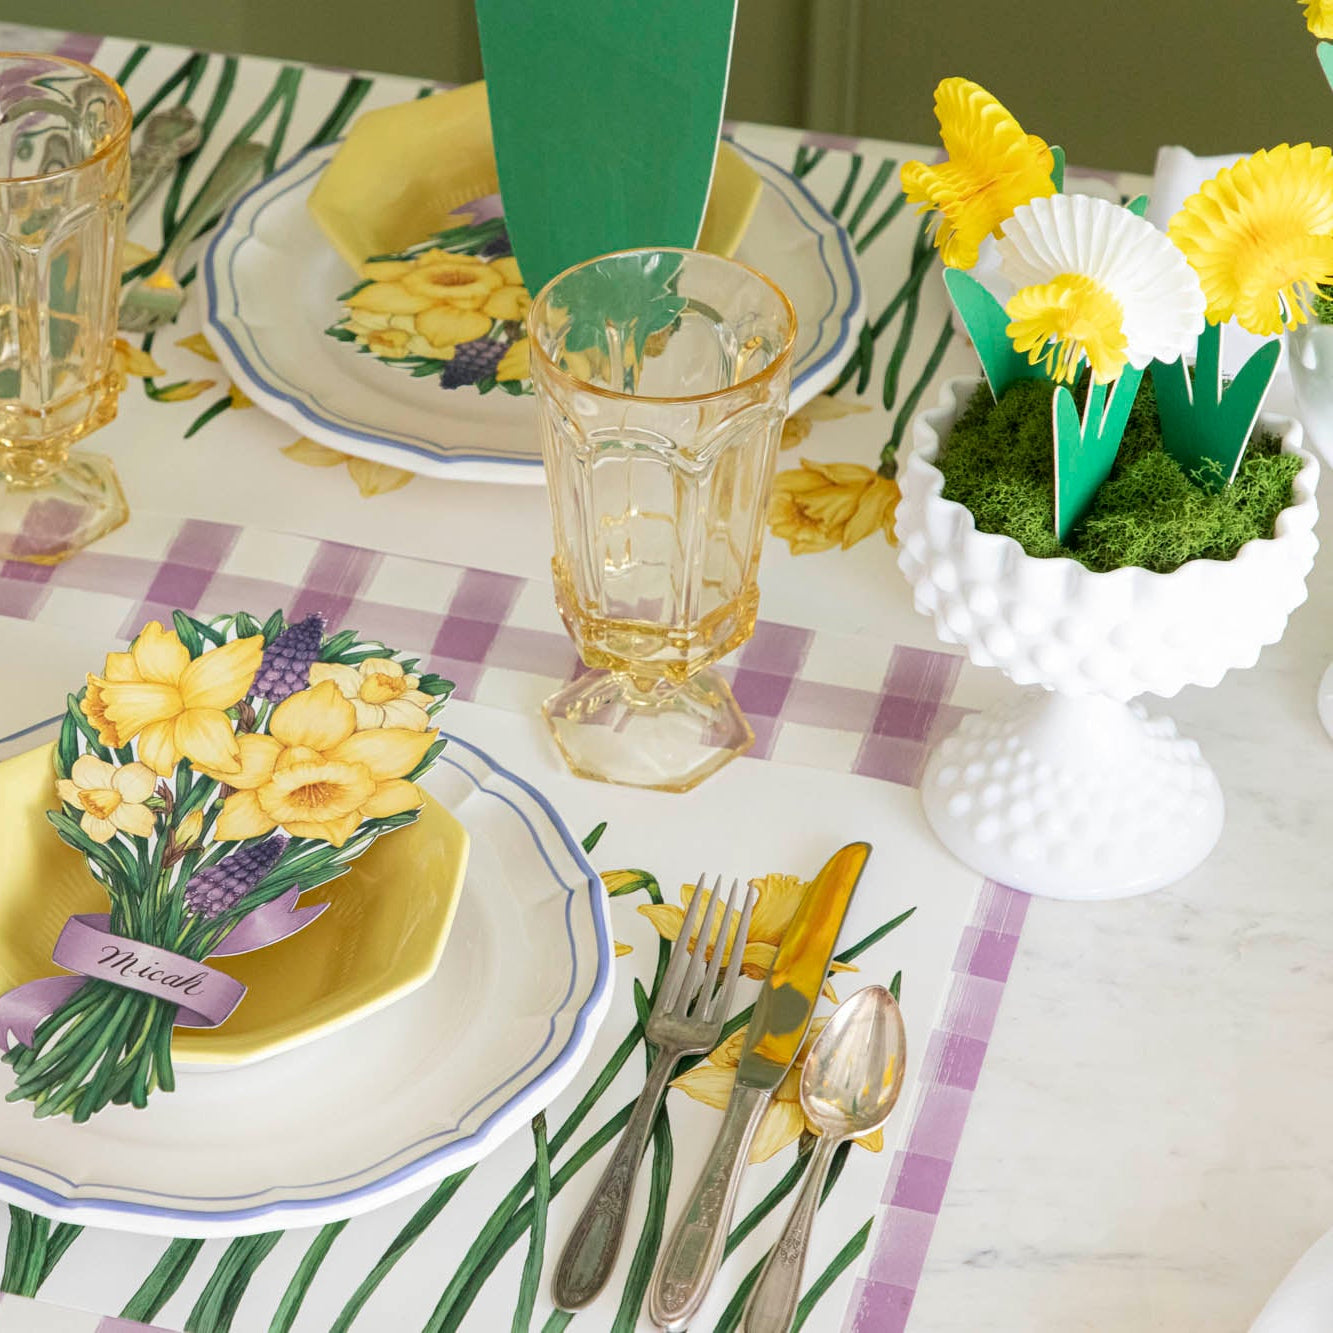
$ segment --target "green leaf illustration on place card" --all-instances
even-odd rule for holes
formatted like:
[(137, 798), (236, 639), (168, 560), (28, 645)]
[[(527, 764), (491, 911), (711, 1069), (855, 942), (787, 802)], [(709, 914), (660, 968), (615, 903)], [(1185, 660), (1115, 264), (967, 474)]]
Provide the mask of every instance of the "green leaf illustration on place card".
[(657, 0), (568, 0), (561, 4), (534, 4), (529, 0), (479, 0), (477, 11), (497, 165), (509, 234), (528, 288), (534, 294), (560, 271), (594, 256), (640, 246), (694, 247), (703, 218), (720, 134), (736, 0), (696, 0), (689, 4), (664, 4)]
[(1015, 350), (1007, 332), (1010, 319), (1004, 308), (982, 283), (963, 270), (946, 268), (944, 274), (946, 287), (973, 343), (992, 393), (997, 401), (1011, 384), (1021, 379), (1043, 379), (1047, 376), (1043, 362), (1032, 364), (1026, 355)]
[(1234, 380), (1224, 386), (1221, 367), (1221, 325), (1208, 324), (1198, 340), (1196, 362), (1192, 376), (1183, 359), (1169, 364), (1153, 362), (1152, 371), (1164, 449), (1201, 488), (1215, 493), (1225, 489), (1233, 481), (1275, 373), (1280, 353), (1280, 342), (1274, 338), (1254, 352)]
[(1053, 399), (1052, 412), (1054, 447), (1056, 532), (1060, 543), (1067, 543), (1073, 529), (1086, 512), (1097, 489), (1111, 473), (1126, 424), (1144, 372), (1127, 366), (1112, 386), (1091, 383), (1081, 421), (1072, 393), (1064, 385), (1057, 388)]

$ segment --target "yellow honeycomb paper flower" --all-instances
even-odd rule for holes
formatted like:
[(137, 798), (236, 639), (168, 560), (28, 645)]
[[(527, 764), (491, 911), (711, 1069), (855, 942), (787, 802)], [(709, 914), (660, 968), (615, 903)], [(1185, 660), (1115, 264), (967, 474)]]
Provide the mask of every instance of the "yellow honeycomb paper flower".
[(1019, 206), (1036, 197), (1054, 195), (1053, 153), (1040, 137), (1027, 134), (1009, 111), (983, 88), (964, 78), (943, 79), (935, 91), (935, 110), (948, 160), (933, 166), (917, 161), (906, 162), (901, 169), (901, 182), (908, 201), (939, 212), (935, 241), (944, 264), (968, 270), (976, 264), (980, 244), (987, 236), (994, 235)]
[(1304, 0), (1304, 14), (1309, 31), (1319, 39), (1333, 39), (1333, 0)]
[(1207, 318), (1215, 324), (1234, 318), (1249, 332), (1268, 336), (1305, 322), (1316, 286), (1333, 281), (1333, 150), (1304, 144), (1262, 150), (1219, 172), (1186, 201), (1170, 223), (1167, 232), (1199, 276), (1207, 303)]
[(1072, 382), (1077, 376), (1084, 356), (1099, 384), (1115, 378), (1126, 364), (1128, 341), (1122, 327), (1123, 309), (1112, 293), (1097, 280), (1082, 274), (1064, 274), (1047, 284), (1022, 288), (1005, 306), (1012, 321), (1006, 330), (1017, 352), (1028, 354), (1030, 365), (1045, 361), (1048, 376), (1059, 382)]

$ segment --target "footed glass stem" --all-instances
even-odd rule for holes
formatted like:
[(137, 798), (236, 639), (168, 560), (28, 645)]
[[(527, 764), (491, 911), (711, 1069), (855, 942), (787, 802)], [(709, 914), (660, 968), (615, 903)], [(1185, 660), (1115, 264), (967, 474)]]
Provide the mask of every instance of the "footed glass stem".
[(0, 476), (0, 562), (14, 560), (50, 565), (60, 562), (122, 525), (130, 517), (126, 500), (110, 460), (100, 455), (77, 453), (52, 470), (34, 478), (31, 485), (14, 469), (8, 479)]
[(640, 690), (628, 676), (606, 671), (591, 671), (548, 698), (543, 705), (543, 715), (570, 769), (581, 777), (624, 785), (677, 792), (691, 789), (753, 744), (754, 733), (723, 678), (714, 671), (704, 670), (680, 685), (662, 681)]
[(1219, 783), (1195, 742), (1179, 736), (1170, 718), (1148, 716), (1141, 707), (1098, 696), (1035, 691), (1009, 704), (969, 716), (932, 752), (922, 779), (925, 816), (944, 845), (966, 864), (998, 882), (1041, 896), (1087, 900), (1111, 899), (1147, 892), (1174, 882), (1196, 867), (1215, 846), (1223, 825), (1224, 805)]

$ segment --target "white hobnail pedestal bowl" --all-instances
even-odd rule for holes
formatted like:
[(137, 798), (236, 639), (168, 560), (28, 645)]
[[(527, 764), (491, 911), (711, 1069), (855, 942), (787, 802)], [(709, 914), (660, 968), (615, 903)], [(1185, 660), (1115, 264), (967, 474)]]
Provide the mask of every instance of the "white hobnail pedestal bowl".
[(900, 566), (912, 587), (916, 609), (933, 616), (940, 639), (965, 646), (973, 664), (998, 667), (1019, 684), (1045, 687), (966, 719), (929, 756), (922, 787), (926, 816), (942, 842), (964, 862), (999, 882), (1052, 898), (1105, 899), (1145, 892), (1173, 882), (1198, 864), (1214, 846), (1224, 823), (1222, 790), (1195, 742), (1179, 737), (1169, 718), (1151, 718), (1132, 700), (1144, 692), (1173, 697), (1185, 684), (1215, 685), (1229, 669), (1254, 665), (1263, 646), (1279, 640), (1291, 611), (1300, 604), (1318, 543), (1314, 535), (1318, 462), (1302, 448), (1299, 422), (1261, 418), (1304, 463), (1271, 539), (1248, 542), (1231, 561), (1194, 560), (1165, 576), (1136, 567), (1095, 574), (1073, 560), (1032, 558), (1010, 537), (977, 531), (970, 510), (941, 496), (945, 478), (933, 464), (940, 445), (980, 382), (968, 377), (945, 384), (938, 405), (915, 418), (911, 448), (898, 465), (902, 496), (896, 518)]

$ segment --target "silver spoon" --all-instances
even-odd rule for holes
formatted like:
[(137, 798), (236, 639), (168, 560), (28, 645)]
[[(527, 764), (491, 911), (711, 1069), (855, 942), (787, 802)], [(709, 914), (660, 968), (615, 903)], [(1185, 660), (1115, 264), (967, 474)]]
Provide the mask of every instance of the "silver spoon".
[(806, 1255), (816, 1211), (836, 1148), (845, 1140), (866, 1135), (881, 1127), (891, 1114), (903, 1083), (906, 1043), (901, 1014), (892, 994), (881, 986), (871, 986), (856, 993), (839, 1006), (814, 1042), (801, 1073), (800, 1100), (806, 1114), (820, 1131), (798, 1200), (751, 1293), (743, 1318), (742, 1333), (788, 1333), (797, 1310)]
[(201, 130), (197, 117), (187, 106), (180, 105), (150, 114), (141, 131), (139, 146), (132, 152), (130, 179), (126, 214), (127, 221), (133, 218), (170, 172), (179, 158), (192, 151), (200, 142)]

